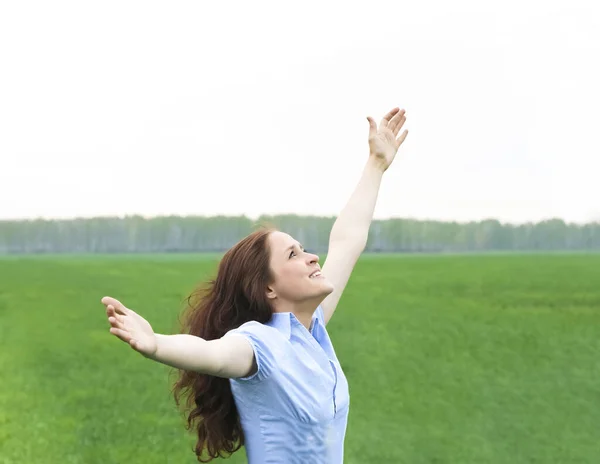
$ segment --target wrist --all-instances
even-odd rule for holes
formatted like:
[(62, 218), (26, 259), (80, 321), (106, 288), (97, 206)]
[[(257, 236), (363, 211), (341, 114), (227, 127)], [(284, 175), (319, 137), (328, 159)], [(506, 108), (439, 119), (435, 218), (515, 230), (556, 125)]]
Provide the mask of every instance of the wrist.
[(386, 171), (387, 167), (383, 160), (379, 159), (374, 155), (371, 154), (366, 164), (365, 170), (372, 171), (373, 173), (382, 175)]
[(160, 334), (155, 333), (153, 334), (154, 338), (154, 351), (149, 353), (145, 354), (145, 357), (155, 361), (160, 361), (159, 349), (162, 341), (164, 343), (165, 339), (164, 341), (165, 336)]

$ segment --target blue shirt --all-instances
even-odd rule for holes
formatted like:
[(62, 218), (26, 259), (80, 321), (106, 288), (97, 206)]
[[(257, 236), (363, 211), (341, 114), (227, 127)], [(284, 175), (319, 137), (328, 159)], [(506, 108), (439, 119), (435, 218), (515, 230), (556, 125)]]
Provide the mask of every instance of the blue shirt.
[(342, 370), (325, 327), (322, 307), (318, 306), (313, 316), (310, 331), (305, 328), (292, 313), (274, 313), (272, 319), (266, 324), (250, 321), (229, 332), (225, 336), (244, 335), (253, 347), (258, 368), (255, 374), (245, 378), (229, 379), (245, 438), (245, 446), (249, 464), (265, 464), (269, 463), (286, 464), (342, 464), (344, 443), (349, 407), (349, 392), (347, 380)]

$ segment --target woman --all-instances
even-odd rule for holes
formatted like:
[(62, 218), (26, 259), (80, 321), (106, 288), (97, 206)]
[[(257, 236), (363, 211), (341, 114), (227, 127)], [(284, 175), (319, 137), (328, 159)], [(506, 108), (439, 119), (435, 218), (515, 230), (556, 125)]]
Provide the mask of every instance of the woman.
[(103, 297), (111, 333), (146, 357), (180, 370), (180, 377), (174, 388), (177, 404), (181, 393), (186, 392), (189, 407), (188, 428), (196, 421), (198, 440), (195, 451), (199, 461), (207, 462), (218, 456), (225, 456), (245, 446), (249, 463), (312, 463), (337, 464), (343, 462), (343, 447), (348, 415), (349, 395), (347, 382), (325, 328), (333, 314), (354, 266), (365, 247), (382, 176), (392, 162), (408, 131), (398, 134), (406, 119), (405, 111), (395, 108), (384, 117), (379, 126), (368, 116), (370, 154), (358, 185), (332, 228), (326, 261), (321, 272), (318, 256), (309, 253), (289, 235), (273, 229), (261, 229), (244, 238), (227, 252), (220, 262), (216, 278), (196, 296), (197, 300), (188, 309), (181, 334), (169, 335), (155, 334), (146, 320), (114, 298)]

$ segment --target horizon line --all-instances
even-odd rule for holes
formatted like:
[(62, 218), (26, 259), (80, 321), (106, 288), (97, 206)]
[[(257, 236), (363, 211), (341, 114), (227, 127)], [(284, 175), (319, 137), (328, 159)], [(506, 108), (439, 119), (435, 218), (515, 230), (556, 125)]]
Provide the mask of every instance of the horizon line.
[[(0, 223), (5, 222), (31, 222), (42, 221), (49, 222), (56, 221), (65, 222), (81, 220), (141, 218), (145, 220), (176, 218), (202, 218), (206, 219), (217, 218), (242, 218), (257, 222), (262, 218), (268, 218), (290, 216), (302, 218), (329, 219), (336, 219), (338, 215), (316, 215), (293, 213), (261, 213), (260, 215), (238, 214), (227, 214), (223, 213), (217, 214), (162, 214), (148, 215), (136, 213), (127, 213), (121, 214), (85, 216), (76, 215), (64, 216), (36, 216), (22, 217), (0, 218)], [(521, 221), (504, 221), (492, 216), (479, 219), (457, 220), (459, 219), (442, 219), (430, 217), (398, 216), (388, 216), (386, 217), (374, 217), (371, 222), (393, 220), (405, 220), (419, 222), (454, 223), (460, 224), (479, 223), (491, 221), (495, 221), (503, 225), (519, 225), (536, 224), (553, 221), (561, 221), (567, 225), (600, 225), (600, 218), (593, 220), (583, 222), (577, 221), (568, 221), (558, 216), (550, 216), (542, 219)]]

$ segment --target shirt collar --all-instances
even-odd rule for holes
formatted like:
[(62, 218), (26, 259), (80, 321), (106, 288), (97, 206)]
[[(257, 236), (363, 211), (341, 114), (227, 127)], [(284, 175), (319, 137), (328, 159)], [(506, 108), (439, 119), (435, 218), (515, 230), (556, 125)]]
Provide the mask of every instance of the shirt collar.
[[(277, 329), (278, 330), (287, 337), (288, 341), (291, 336), (291, 329), (293, 324), (297, 324), (301, 326), (301, 324), (292, 312), (274, 312), (272, 315), (271, 320), (265, 324)], [(313, 316), (309, 333), (315, 335), (315, 331), (319, 324), (319, 317), (317, 316), (317, 312), (316, 310)]]
[(291, 318), (294, 317), (292, 313), (288, 312), (283, 313), (275, 312), (272, 315), (272, 316), (270, 321), (265, 324), (275, 328), (285, 335), (288, 340), (291, 336)]

